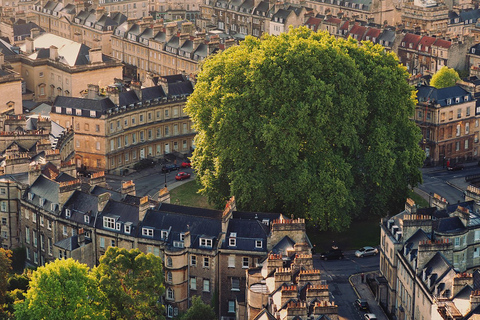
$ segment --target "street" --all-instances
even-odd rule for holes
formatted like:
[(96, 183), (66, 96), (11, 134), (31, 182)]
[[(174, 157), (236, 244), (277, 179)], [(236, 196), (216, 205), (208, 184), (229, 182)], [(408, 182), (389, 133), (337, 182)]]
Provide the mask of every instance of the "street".
[[(354, 251), (347, 251), (343, 260), (331, 260), (325, 261), (321, 260), (317, 257), (314, 258), (314, 267), (322, 271), (322, 279), (327, 281), (332, 298), (338, 306), (338, 311), (340, 319), (363, 319), (363, 312), (359, 311), (353, 304), (357, 297), (349, 281), (350, 275), (360, 273), (367, 273), (371, 271), (377, 271), (379, 268), (379, 257), (378, 255), (370, 257), (358, 258), (354, 256)], [(380, 318), (380, 314), (376, 315), (381, 319)]]

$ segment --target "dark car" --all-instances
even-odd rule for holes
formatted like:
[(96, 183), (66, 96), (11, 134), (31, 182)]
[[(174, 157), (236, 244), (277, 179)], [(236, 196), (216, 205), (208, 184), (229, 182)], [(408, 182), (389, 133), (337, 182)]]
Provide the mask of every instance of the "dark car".
[(452, 171), (457, 171), (462, 170), (464, 169), (464, 165), (462, 164), (456, 164), (452, 166), (449, 166), (448, 165), (447, 170)]
[(364, 311), (367, 312), (369, 311), (369, 306), (367, 301), (363, 299), (357, 299), (355, 302), (356, 307), (360, 308), (359, 309)]
[(320, 256), (321, 259), (325, 260), (342, 259), (344, 256), (342, 250), (338, 249), (332, 249), (326, 252), (321, 253)]
[(161, 167), (163, 168), (161, 169), (162, 173), (167, 173), (173, 171), (178, 171), (179, 168), (178, 167), (176, 164), (167, 164)]

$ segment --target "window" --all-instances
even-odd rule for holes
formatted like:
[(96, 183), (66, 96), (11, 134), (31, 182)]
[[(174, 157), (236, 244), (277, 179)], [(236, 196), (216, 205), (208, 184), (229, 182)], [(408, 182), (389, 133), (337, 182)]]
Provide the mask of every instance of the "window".
[(105, 228), (114, 229), (115, 229), (115, 219), (110, 217), (104, 217), (103, 220), (103, 225)]
[(90, 224), (90, 220), (89, 217), (90, 219), (89, 215), (84, 215), (84, 222), (88, 224), (89, 222)]
[(260, 240), (256, 240), (255, 243), (255, 248), (262, 248), (262, 241)]
[(67, 226), (63, 226), (63, 235), (67, 236), (68, 234), (67, 230)]
[[(467, 107), (466, 110), (466, 116), (470, 116), (470, 107)], [(468, 101), (468, 96), (467, 97), (466, 95), (465, 100)]]
[(95, 126), (95, 131), (98, 132), (100, 132), (100, 126), (98, 125)]
[(208, 279), (203, 279), (203, 291), (206, 292), (210, 292), (210, 280)]
[(105, 248), (105, 238), (104, 237), (100, 237), (100, 248)]
[(37, 214), (36, 213), (32, 213), (32, 221), (35, 222), (37, 221)]
[(131, 225), (125, 225), (124, 228), (124, 232), (128, 234), (132, 233), (131, 232)]
[(153, 237), (153, 232), (154, 230), (150, 228), (142, 228), (142, 235), (150, 237)]
[(115, 240), (112, 239), (111, 242), (111, 246), (114, 247), (115, 245)]
[(196, 277), (191, 277), (190, 280), (190, 289), (192, 290), (196, 290)]
[(70, 218), (71, 216), (71, 210), (70, 209), (66, 209), (65, 212), (65, 214), (66, 218)]
[(456, 127), (456, 136), (460, 136), (461, 131), (461, 127), (459, 123)]
[(36, 247), (37, 247), (37, 232), (38, 231), (34, 230), (32, 232), (32, 238), (33, 246)]
[(458, 140), (455, 145), (456, 145), (456, 151), (459, 151), (460, 149), (460, 143)]
[(52, 238), (49, 237), (47, 240), (47, 244), (48, 254), (51, 255), (53, 254), (53, 251)]
[(169, 300), (174, 300), (174, 291), (170, 288), (169, 287), (166, 291), (167, 295), (166, 293), (166, 299)]
[(207, 247), (211, 248), (212, 246), (212, 241), (213, 243), (212, 239), (200, 238), (200, 246)]
[(465, 140), (464, 145), (465, 149), (468, 149), (469, 147), (469, 142), (468, 144), (469, 140), (467, 140), (469, 139)]
[(2, 225), (6, 225), (7, 223), (7, 218), (2, 217), (1, 221)]
[(172, 267), (172, 258), (171, 257), (167, 257), (167, 265), (168, 267)]
[(44, 218), (42, 214), (40, 217), (40, 226), (44, 226)]
[(165, 111), (165, 118), (168, 118), (169, 116), (169, 111), (167, 108)]
[(30, 236), (29, 227), (26, 227), (25, 230), (25, 241), (26, 243), (30, 243)]
[(0, 188), (0, 193), (1, 195), (5, 195), (6, 193), (6, 188)]
[(235, 301), (231, 300), (229, 300), (228, 303), (228, 313), (235, 313)]
[(140, 123), (144, 121), (144, 117), (142, 113), (140, 116), (139, 114), (139, 121)]
[(96, 144), (96, 150), (100, 150), (101, 148), (100, 142), (97, 141)]
[(460, 246), (460, 237), (455, 237), (454, 241), (454, 245), (456, 246)]
[(209, 268), (210, 263), (209, 258), (210, 257), (204, 257), (203, 262), (203, 267), (205, 268)]
[(236, 238), (229, 238), (229, 246), (234, 247), (236, 246)]
[(465, 134), (469, 134), (469, 123), (465, 123)]
[(195, 266), (197, 265), (197, 261), (196, 256), (192, 255), (190, 258), (190, 264), (191, 266)]
[(248, 268), (249, 266), (249, 258), (247, 257), (243, 257), (242, 262), (242, 268)]
[(167, 277), (165, 278), (167, 278), (167, 282), (171, 283), (173, 280), (172, 274), (169, 270), (167, 273)]
[(480, 257), (480, 248), (476, 247), (478, 248), (474, 248), (474, 252), (473, 257), (476, 258)]
[[(462, 110), (460, 109), (458, 109), (457, 112), (457, 118), (461, 118), (462, 114)], [(459, 98), (456, 99), (459, 100)], [(458, 102), (460, 101), (455, 101)]]
[(232, 278), (231, 279), (231, 290), (234, 291), (240, 291), (240, 282), (239, 278), (234, 277)]
[(231, 268), (235, 268), (235, 255), (230, 255), (228, 258), (228, 267)]
[(5, 212), (7, 211), (7, 203), (6, 201), (2, 201), (0, 204), (0, 211)]

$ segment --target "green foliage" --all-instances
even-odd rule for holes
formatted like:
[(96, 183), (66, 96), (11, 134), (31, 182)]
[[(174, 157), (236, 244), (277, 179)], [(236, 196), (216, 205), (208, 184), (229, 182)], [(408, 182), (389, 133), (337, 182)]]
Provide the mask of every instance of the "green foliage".
[(424, 154), (418, 145), (420, 138), (419, 130), (409, 118), (414, 112), (414, 92), (407, 82), (408, 73), (393, 53), (385, 52), (382, 46), (365, 43), (359, 47), (355, 40), (336, 39), (326, 33), (315, 33), (305, 28), (297, 28), (277, 37), (267, 36), (260, 40), (249, 36), (242, 43), (210, 58), (205, 62), (197, 79), (196, 87), (187, 104), (186, 111), (194, 121), (197, 132), (192, 162), (202, 187), (201, 192), (218, 207), (222, 207), (230, 196), (235, 195), (238, 207), (243, 210), (278, 212), (306, 217), (323, 229), (343, 229), (350, 224), (352, 216), (377, 214), (384, 215), (391, 209), (394, 213), (402, 207), (410, 185), (414, 186), (422, 180), (418, 168), (423, 162)]
[(24, 301), (20, 302), (15, 305), (15, 315), (18, 320), (23, 320), (48, 319), (52, 320), (79, 319), (106, 319), (105, 314), (97, 288), (97, 284), (94, 278), (90, 276), (88, 267), (72, 259), (65, 260), (57, 260), (42, 267), (33, 272), (29, 287)]
[(434, 87), (439, 89), (441, 88), (450, 87), (455, 85), (457, 80), (460, 80), (460, 77), (458, 73), (453, 68), (449, 68), (445, 66), (433, 75), (431, 80), (430, 81), (430, 85)]
[(137, 249), (128, 250), (111, 246), (101, 258), (99, 266), (93, 270), (98, 281), (98, 288), (103, 294), (112, 319), (164, 319), (164, 310), (163, 306), (160, 302), (160, 298), (164, 293), (162, 260), (152, 254), (145, 254)]
[(27, 272), (22, 274), (11, 274), (8, 280), (8, 290), (11, 291), (18, 289), (25, 291), (27, 291), (29, 284), (30, 278)]
[(179, 319), (184, 320), (214, 320), (217, 318), (214, 311), (212, 306), (204, 303), (199, 296), (192, 296), (192, 304), (188, 311)]
[(13, 271), (19, 273), (23, 272), (25, 266), (26, 258), (26, 251), (25, 247), (19, 247), (12, 250), (12, 267)]
[(7, 292), (8, 286), (8, 282), (9, 274), (11, 271), (11, 259), (12, 253), (10, 250), (6, 250), (2, 248), (0, 248), (0, 307), (5, 301), (5, 297)]

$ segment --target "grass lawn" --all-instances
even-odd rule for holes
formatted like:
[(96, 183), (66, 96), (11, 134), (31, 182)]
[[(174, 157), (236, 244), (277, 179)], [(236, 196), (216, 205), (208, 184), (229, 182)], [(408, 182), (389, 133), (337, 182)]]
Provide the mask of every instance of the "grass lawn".
[(210, 209), (214, 209), (214, 207), (208, 203), (207, 198), (197, 193), (200, 187), (197, 183), (196, 180), (192, 180), (170, 191), (171, 201), (169, 201), (173, 204), (177, 204), (187, 206), (205, 208)]
[(428, 208), (429, 206), (429, 204), (427, 200), (426, 200), (418, 194), (412, 191), (411, 190), (409, 197), (413, 200), (414, 200), (418, 208)]

